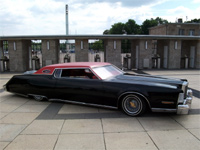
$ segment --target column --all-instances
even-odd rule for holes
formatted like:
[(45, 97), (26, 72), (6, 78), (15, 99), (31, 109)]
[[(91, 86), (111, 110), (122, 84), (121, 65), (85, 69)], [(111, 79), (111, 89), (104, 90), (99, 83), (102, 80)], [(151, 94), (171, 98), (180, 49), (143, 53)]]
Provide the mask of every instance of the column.
[(10, 71), (19, 72), (24, 72), (28, 70), (29, 70), (29, 51), (31, 47), (31, 41), (29, 40), (19, 40), (15, 41), (11, 40), (12, 41), (8, 41), (9, 60), (10, 67)]
[[(1, 39), (0, 44), (0, 59), (2, 59), (4, 55), (3, 46), (3, 41)], [(0, 72), (3, 72), (4, 70), (4, 66), (2, 61), (0, 61)]]
[(141, 39), (139, 40), (132, 40), (131, 45), (131, 54), (132, 64), (133, 68), (140, 69), (151, 69), (152, 67), (152, 52), (153, 54), (152, 45), (152, 40)]
[(197, 45), (196, 43), (196, 48), (197, 52), (196, 53), (196, 57), (195, 68), (200, 69), (200, 40), (198, 40), (196, 41)]
[(168, 57), (169, 55), (168, 69), (180, 69), (181, 65), (180, 67), (181, 61), (181, 40), (168, 40), (168, 48), (169, 46), (168, 50), (169, 54)]
[(110, 39), (108, 40), (104, 40), (104, 50), (105, 48), (104, 56), (105, 62), (108, 62), (120, 68), (122, 68), (121, 52), (121, 40)]
[(139, 65), (139, 40), (132, 40), (131, 43), (131, 65), (133, 69), (138, 69), (139, 68), (138, 63)]
[(75, 58), (76, 62), (87, 62), (89, 61), (88, 56), (88, 52), (89, 48), (88, 39), (82, 39), (78, 40), (75, 40)]
[(55, 64), (59, 63), (59, 40), (55, 39), (56, 40), (42, 40), (42, 65), (45, 66), (53, 64)]

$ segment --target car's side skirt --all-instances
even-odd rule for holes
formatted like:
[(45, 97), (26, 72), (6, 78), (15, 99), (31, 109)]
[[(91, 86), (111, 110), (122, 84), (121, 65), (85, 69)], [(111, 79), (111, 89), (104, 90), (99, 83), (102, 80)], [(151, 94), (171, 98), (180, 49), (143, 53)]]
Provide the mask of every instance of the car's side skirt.
[(9, 92), (23, 97), (28, 97), (28, 95), (18, 93), (14, 92), (7, 91)]
[(88, 103), (87, 103), (76, 101), (67, 100), (59, 99), (49, 99), (49, 101), (57, 101), (70, 103), (84, 105), (90, 106), (101, 107), (105, 108), (118, 109), (118, 107), (103, 105)]
[(173, 113), (177, 112), (177, 109), (173, 109), (161, 108), (151, 108), (152, 112), (169, 112)]

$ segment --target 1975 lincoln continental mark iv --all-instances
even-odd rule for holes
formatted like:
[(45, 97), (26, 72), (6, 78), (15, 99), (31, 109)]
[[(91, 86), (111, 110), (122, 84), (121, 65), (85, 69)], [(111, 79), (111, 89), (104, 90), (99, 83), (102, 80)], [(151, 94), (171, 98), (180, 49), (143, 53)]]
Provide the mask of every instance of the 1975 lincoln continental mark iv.
[(134, 116), (143, 114), (148, 107), (154, 112), (174, 112), (178, 114), (188, 114), (192, 100), (192, 91), (188, 87), (188, 81), (185, 79), (173, 79), (157, 76), (130, 74), (126, 73), (109, 63), (89, 62), (77, 62), (73, 63), (67, 63), (50, 65), (42, 68), (32, 74), (14, 75), (3, 88), (7, 91), (29, 97), (32, 97), (39, 101), (45, 99), (52, 101), (60, 101), (81, 104), (101, 107), (116, 108), (121, 108), (127, 115)]

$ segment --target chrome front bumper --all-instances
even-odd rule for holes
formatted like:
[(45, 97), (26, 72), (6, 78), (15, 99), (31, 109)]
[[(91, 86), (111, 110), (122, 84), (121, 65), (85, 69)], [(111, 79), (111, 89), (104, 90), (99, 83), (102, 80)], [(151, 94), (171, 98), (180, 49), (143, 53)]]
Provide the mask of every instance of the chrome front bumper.
[(185, 100), (183, 97), (183, 95), (181, 95), (182, 93), (179, 94), (179, 101), (178, 99), (179, 103), (181, 101), (184, 103), (180, 105), (180, 103), (177, 107), (177, 114), (188, 114), (191, 107), (192, 100), (193, 96), (193, 93), (191, 89), (188, 89), (187, 92), (187, 96)]
[(7, 91), (6, 85), (7, 84), (3, 85), (3, 90), (6, 91)]

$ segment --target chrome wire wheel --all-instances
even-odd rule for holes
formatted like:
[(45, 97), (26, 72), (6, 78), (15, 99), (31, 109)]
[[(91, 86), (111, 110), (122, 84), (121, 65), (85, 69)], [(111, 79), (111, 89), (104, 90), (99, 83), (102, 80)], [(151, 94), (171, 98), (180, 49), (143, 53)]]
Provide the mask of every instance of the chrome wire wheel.
[(145, 111), (146, 107), (146, 105), (144, 101), (138, 96), (136, 95), (131, 95), (133, 94), (129, 95), (128, 95), (123, 98), (122, 103), (121, 105), (124, 112), (128, 115), (132, 116), (136, 116), (141, 114)]

